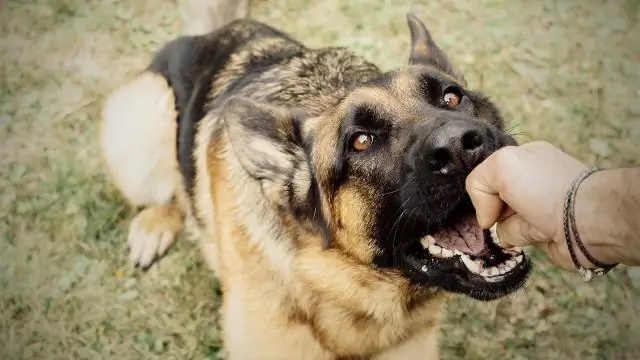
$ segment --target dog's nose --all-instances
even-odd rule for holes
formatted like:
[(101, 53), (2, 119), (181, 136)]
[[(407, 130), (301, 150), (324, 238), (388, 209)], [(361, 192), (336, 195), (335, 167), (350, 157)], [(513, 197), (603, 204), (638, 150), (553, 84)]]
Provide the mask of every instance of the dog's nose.
[(451, 121), (439, 127), (430, 134), (426, 142), (427, 160), (429, 168), (432, 172), (445, 175), (463, 171), (470, 172), (482, 159), (485, 154), (487, 140), (486, 133), (479, 124), (468, 121), (458, 120), (456, 121)]

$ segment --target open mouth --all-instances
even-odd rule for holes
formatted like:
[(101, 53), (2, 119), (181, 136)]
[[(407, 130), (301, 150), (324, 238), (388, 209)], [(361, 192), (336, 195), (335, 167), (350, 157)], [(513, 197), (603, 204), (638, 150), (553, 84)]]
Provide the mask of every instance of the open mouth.
[(493, 300), (516, 290), (523, 285), (530, 271), (531, 264), (521, 248), (506, 249), (501, 246), (494, 226), (487, 231), (479, 227), (473, 207), (467, 201), (458, 206), (439, 228), (422, 237), (417, 241), (410, 242), (402, 252), (402, 256), (408, 266), (409, 275), (420, 283), (437, 285), (449, 291), (463, 293), (480, 300)]

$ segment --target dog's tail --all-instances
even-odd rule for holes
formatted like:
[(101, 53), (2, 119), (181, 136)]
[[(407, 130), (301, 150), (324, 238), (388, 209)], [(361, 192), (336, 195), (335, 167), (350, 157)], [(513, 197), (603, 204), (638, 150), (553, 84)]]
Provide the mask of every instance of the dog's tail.
[(249, 9), (250, 7), (249, 0), (179, 0), (181, 7), (183, 27), (182, 31), (184, 35), (201, 35), (209, 33), (237, 19), (249, 17)]

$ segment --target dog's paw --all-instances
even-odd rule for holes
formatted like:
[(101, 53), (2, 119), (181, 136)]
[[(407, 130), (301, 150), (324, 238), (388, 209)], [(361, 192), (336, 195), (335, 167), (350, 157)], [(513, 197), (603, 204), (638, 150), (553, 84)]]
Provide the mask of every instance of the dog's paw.
[(171, 206), (153, 206), (143, 210), (135, 216), (130, 225), (127, 241), (129, 248), (129, 259), (141, 268), (147, 268), (158, 258), (164, 254), (169, 247), (174, 241), (177, 233), (182, 227), (182, 216), (177, 208)]

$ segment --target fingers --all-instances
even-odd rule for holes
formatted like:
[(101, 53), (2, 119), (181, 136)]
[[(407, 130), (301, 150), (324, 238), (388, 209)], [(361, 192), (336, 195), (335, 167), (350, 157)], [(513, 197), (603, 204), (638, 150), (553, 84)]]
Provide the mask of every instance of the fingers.
[(532, 245), (541, 250), (545, 253), (551, 262), (567, 271), (575, 271), (575, 268), (568, 253), (566, 246), (561, 246), (552, 239), (546, 236), (536, 228), (526, 221), (519, 214), (514, 214), (503, 221), (498, 222), (496, 230), (502, 246), (509, 248), (514, 246), (521, 247)]
[(547, 242), (549, 243), (542, 243), (537, 246), (540, 250), (544, 251), (547, 256), (552, 263), (561, 268), (567, 271), (575, 272), (576, 270), (565, 245), (561, 250), (556, 243)]
[(529, 223), (518, 214), (513, 214), (513, 215), (498, 223), (496, 231), (497, 231), (501, 243), (506, 247), (522, 247), (530, 245), (536, 245), (542, 243), (553, 241), (538, 230)]
[(486, 229), (493, 225), (499, 219), (505, 205), (499, 195), (498, 182), (495, 178), (498, 172), (493, 170), (494, 162), (491, 156), (475, 168), (469, 175), (466, 180), (465, 186), (475, 209), (478, 222), (482, 228)]

